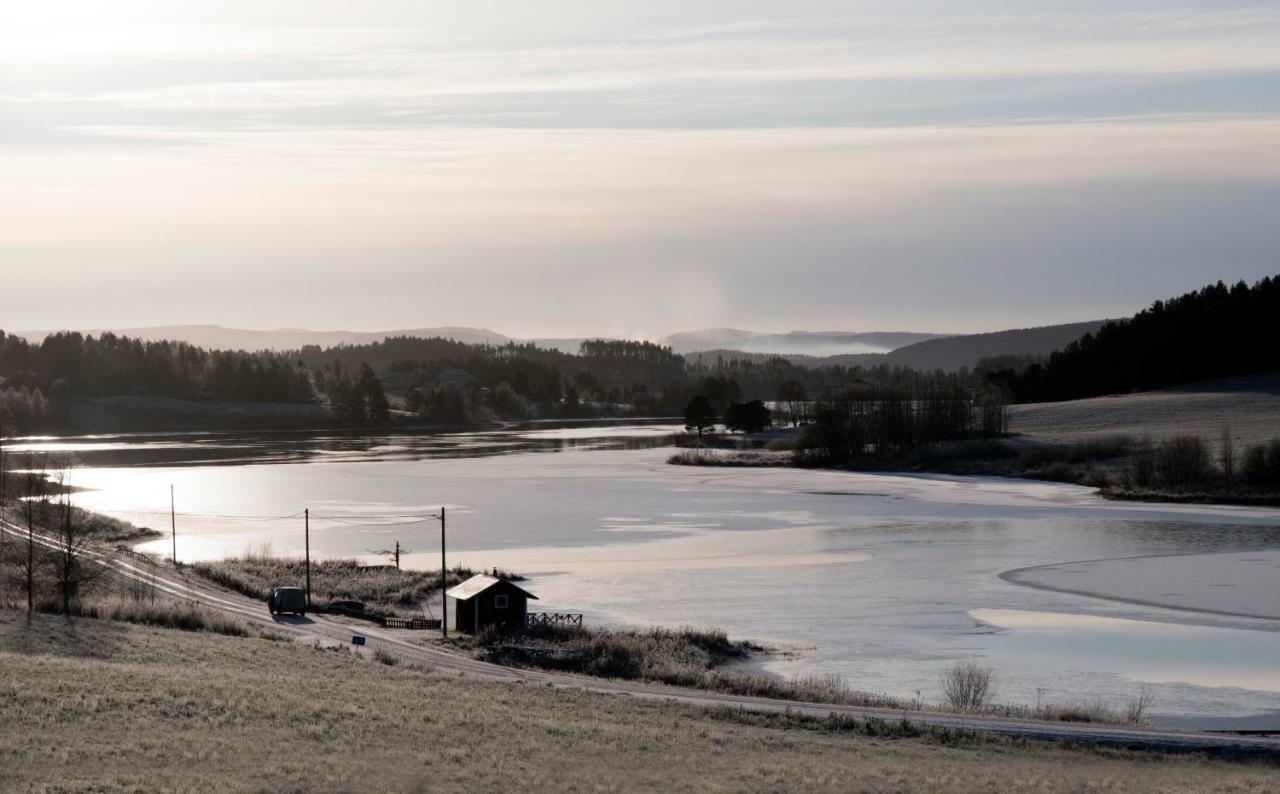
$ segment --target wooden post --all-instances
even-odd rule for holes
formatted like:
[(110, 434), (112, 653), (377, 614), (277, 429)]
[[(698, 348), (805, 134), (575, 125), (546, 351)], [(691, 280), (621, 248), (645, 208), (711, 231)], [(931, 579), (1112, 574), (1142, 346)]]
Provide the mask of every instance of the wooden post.
[(7, 493), (6, 488), (4, 452), (4, 434), (5, 430), (4, 425), (0, 422), (0, 559), (6, 559), (5, 548), (7, 540), (7, 534), (4, 530), (4, 517), (5, 501)]
[(311, 607), (311, 571), (309, 551), (309, 507), (304, 512), (305, 550), (306, 590), (306, 605), (308, 609)]
[(441, 625), (443, 638), (447, 639), (448, 635), (447, 614), (447, 597), (446, 593), (447, 583), (446, 538), (446, 508), (442, 506), (440, 510), (441, 538), (441, 579), (442, 601), (442, 612)]
[(176, 554), (176, 515), (174, 493), (174, 487), (171, 483), (170, 489), (171, 495), (171, 526), (172, 548), (172, 559), (175, 566), (177, 566), (178, 562)]

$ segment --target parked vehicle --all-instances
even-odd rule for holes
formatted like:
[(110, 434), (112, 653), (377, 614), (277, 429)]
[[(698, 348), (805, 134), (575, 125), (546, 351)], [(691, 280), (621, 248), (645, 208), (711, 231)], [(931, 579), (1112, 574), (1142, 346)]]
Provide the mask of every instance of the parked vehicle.
[(307, 607), (306, 595), (304, 589), (297, 587), (280, 587), (272, 589), (267, 600), (270, 613), (274, 615), (290, 612), (300, 616), (305, 616)]

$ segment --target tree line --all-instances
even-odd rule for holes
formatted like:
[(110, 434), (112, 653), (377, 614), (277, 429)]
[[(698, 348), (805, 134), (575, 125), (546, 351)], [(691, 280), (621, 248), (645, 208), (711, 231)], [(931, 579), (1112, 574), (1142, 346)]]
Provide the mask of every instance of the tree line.
[(972, 438), (988, 438), (1006, 434), (1008, 430), (1007, 399), (1000, 389), (978, 384), (970, 376), (938, 374), (906, 384), (864, 387), (817, 401), (811, 408), (812, 420), (801, 437), (796, 455), (799, 459), (825, 463), (846, 463), (872, 459), (884, 461), (903, 456), (916, 449), (940, 442)]
[(1280, 277), (1266, 277), (1251, 286), (1242, 281), (1230, 286), (1222, 282), (1164, 301), (1158, 301), (1132, 318), (1108, 322), (1095, 334), (1088, 334), (1051, 355), (1045, 363), (1033, 363), (1023, 369), (1009, 367), (989, 374), (992, 380), (1005, 386), (1017, 402), (1061, 401), (1170, 386), (1201, 380), (1280, 369)]
[(117, 395), (150, 396), (199, 401), (324, 404), (335, 422), (345, 426), (381, 425), (397, 419), (463, 426), (505, 418), (679, 415), (694, 395), (705, 395), (719, 415), (732, 405), (781, 401), (778, 419), (795, 425), (810, 419), (812, 401), (858, 389), (910, 387), (929, 376), (899, 368), (802, 367), (779, 357), (760, 360), (729, 358), (692, 364), (666, 347), (645, 341), (586, 340), (576, 355), (526, 344), (478, 345), (439, 339), (396, 337), (366, 345), (310, 346), (291, 351), (211, 351), (180, 342), (147, 342), (107, 333), (97, 337), (76, 333), (53, 333), (38, 344), (0, 332), (0, 421), (15, 432), (75, 427), (71, 409), (77, 401)]
[(279, 403), (314, 403), (316, 395), (307, 369), (283, 355), (269, 352), (209, 351), (182, 342), (138, 340), (106, 332), (97, 337), (76, 332), (50, 334), (37, 344), (0, 331), (0, 419), (22, 431), (66, 423), (68, 408), (76, 400), (119, 395), (150, 395), (192, 400)]

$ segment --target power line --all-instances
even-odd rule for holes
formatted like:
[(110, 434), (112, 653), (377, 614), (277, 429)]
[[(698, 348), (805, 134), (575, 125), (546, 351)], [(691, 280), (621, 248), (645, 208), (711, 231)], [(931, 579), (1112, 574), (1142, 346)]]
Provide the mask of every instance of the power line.
[[(275, 521), (292, 520), (303, 517), (303, 510), (289, 515), (270, 516), (266, 515), (244, 515), (186, 512), (174, 512), (174, 516), (191, 518), (213, 518), (233, 520), (258, 521)], [(118, 512), (135, 515), (171, 516), (171, 511), (142, 510), (122, 508), (118, 508)]]
[(373, 526), (377, 527), (386, 526), (405, 526), (421, 524), (436, 519), (436, 516), (430, 516), (414, 520), (404, 521), (388, 522), (372, 520), (349, 520), (342, 518), (327, 516), (319, 516), (313, 515), (312, 518), (316, 520), (324, 520), (351, 526)]

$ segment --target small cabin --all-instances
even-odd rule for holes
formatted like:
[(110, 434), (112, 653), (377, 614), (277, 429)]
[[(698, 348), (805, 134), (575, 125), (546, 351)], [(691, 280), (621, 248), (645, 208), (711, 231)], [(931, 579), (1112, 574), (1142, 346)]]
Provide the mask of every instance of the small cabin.
[(455, 600), (455, 628), (475, 633), (492, 626), (498, 626), (509, 629), (520, 629), (525, 625), (527, 610), (527, 600), (538, 598), (517, 586), (507, 579), (485, 574), (478, 574), (446, 591), (446, 595)]

